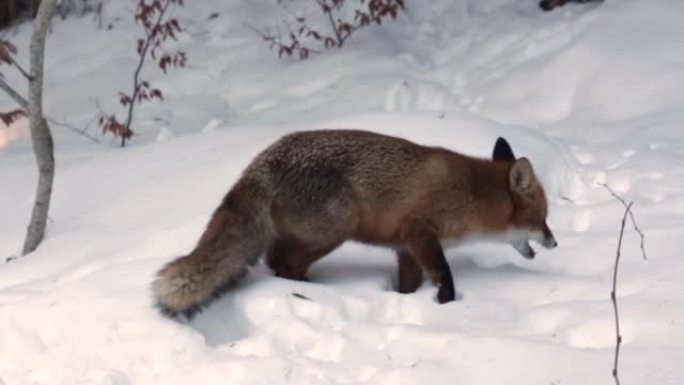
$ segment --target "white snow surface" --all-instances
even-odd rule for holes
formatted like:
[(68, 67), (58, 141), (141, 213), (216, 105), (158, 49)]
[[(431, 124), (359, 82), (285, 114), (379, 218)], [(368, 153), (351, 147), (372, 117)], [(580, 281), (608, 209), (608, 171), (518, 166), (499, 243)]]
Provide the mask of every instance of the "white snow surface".
[[(623, 341), (619, 372), (623, 384), (674, 385), (684, 384), (684, 238), (684, 8), (682, 0), (609, 0), (601, 4), (569, 5), (549, 13), (540, 12), (534, 0), (407, 0), (407, 12), (387, 25), (359, 30), (342, 50), (325, 52), (306, 61), (279, 59), (245, 24), (265, 29), (288, 17), (272, 0), (203, 0), (174, 11), (186, 30), (174, 46), (188, 52), (188, 68), (164, 74), (150, 65), (143, 75), (164, 92), (165, 100), (141, 106), (133, 126), (137, 136), (122, 150), (110, 136), (96, 144), (54, 123), (57, 170), (47, 237), (36, 252), (0, 266), (0, 385), (269, 384), (555, 384), (610, 384), (615, 336), (610, 290), (619, 227), (624, 208), (598, 184), (606, 183), (634, 205), (634, 214), (646, 235), (647, 263), (641, 259), (638, 235), (627, 225), (619, 274), (618, 295)], [(435, 288), (428, 282), (410, 296), (395, 293), (396, 263), (390, 250), (348, 243), (313, 266), (308, 284), (274, 277), (262, 263), (240, 284), (188, 324), (162, 317), (154, 307), (149, 286), (157, 269), (193, 247), (213, 210), (254, 154), (284, 133), (313, 128), (364, 128), (487, 158), (498, 135), (508, 138), (518, 156), (529, 156), (547, 191), (550, 207), (549, 223), (561, 245), (529, 262), (505, 245), (473, 244), (447, 252), (461, 300), (440, 306), (434, 301)], [(92, 120), (100, 108), (121, 114), (116, 97), (130, 82), (139, 30), (132, 22), (133, 0), (110, 1), (103, 16), (112, 29), (98, 30), (90, 17), (54, 21), (47, 45), (45, 107), (50, 116), (100, 135)], [(25, 121), (0, 129), (0, 258), (18, 255), (32, 204), (36, 173)], [(19, 60), (26, 64), (30, 26), (22, 25), (5, 34), (20, 48)], [(6, 80), (23, 91), (20, 77), (3, 64)], [(0, 93), (0, 111), (16, 108), (8, 97)]]

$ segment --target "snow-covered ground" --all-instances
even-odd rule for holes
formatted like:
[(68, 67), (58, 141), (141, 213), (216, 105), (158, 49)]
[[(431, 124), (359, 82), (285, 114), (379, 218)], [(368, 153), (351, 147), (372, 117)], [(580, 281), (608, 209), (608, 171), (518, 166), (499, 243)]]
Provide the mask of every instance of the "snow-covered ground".
[[(622, 206), (597, 184), (606, 183), (633, 203), (638, 222), (647, 235), (648, 263), (642, 262), (636, 233), (626, 232), (618, 289), (623, 340), (620, 371), (623, 384), (676, 385), (684, 383), (684, 255), (684, 4), (681, 0), (609, 0), (599, 5), (571, 5), (543, 14), (532, 0), (407, 0), (408, 12), (391, 24), (359, 31), (342, 51), (331, 51), (304, 62), (278, 59), (245, 24), (264, 28), (287, 16), (269, 0), (201, 0), (175, 12), (187, 30), (176, 45), (188, 53), (190, 67), (164, 75), (150, 66), (145, 76), (162, 89), (167, 100), (142, 106), (133, 127), (139, 135), (123, 150), (110, 137), (97, 144), (55, 125), (57, 174), (47, 237), (36, 253), (0, 266), (0, 385), (253, 384), (610, 384), (615, 336), (609, 293)], [(448, 256), (462, 300), (444, 305), (434, 302), (435, 289), (427, 282), (416, 294), (402, 295), (392, 291), (396, 263), (390, 251), (349, 243), (312, 267), (310, 284), (275, 278), (260, 264), (243, 283), (187, 325), (163, 318), (151, 305), (150, 281), (161, 265), (192, 248), (215, 206), (254, 154), (285, 132), (319, 127), (365, 128), (487, 157), (497, 135), (507, 136), (517, 154), (530, 157), (550, 196), (550, 224), (561, 246), (527, 262), (508, 246), (479, 244), (449, 251)], [(100, 133), (91, 123), (99, 103), (106, 111), (119, 111), (115, 95), (129, 83), (130, 70), (135, 64), (133, 2), (116, 0), (104, 10), (113, 30), (98, 30), (91, 18), (56, 20), (48, 44), (45, 110), (53, 117)], [(24, 121), (10, 128), (0, 127), (0, 258), (10, 257), (19, 251), (32, 202), (36, 172)], [(29, 26), (21, 26), (5, 35), (17, 44), (25, 63)], [(20, 78), (4, 65), (7, 80), (20, 88)], [(9, 98), (0, 93), (0, 111), (15, 108)]]

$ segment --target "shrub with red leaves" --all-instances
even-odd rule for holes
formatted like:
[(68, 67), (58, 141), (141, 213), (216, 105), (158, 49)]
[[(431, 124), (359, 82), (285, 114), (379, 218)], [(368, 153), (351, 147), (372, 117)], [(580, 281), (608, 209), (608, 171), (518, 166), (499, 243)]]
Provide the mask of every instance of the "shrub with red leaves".
[[(0, 39), (0, 65), (4, 64), (12, 66), (17, 66), (14, 57), (17, 52), (17, 47), (7, 40)], [(0, 111), (0, 120), (8, 127), (21, 117), (27, 117), (27, 113), (22, 109), (17, 109), (5, 112)], [(0, 72), (0, 79), (4, 79), (2, 72)]]
[(133, 90), (129, 93), (119, 92), (119, 103), (127, 109), (127, 115), (124, 122), (119, 121), (115, 115), (101, 116), (100, 123), (104, 134), (111, 133), (116, 137), (121, 138), (121, 146), (125, 146), (126, 140), (131, 139), (134, 133), (131, 128), (135, 106), (145, 101), (150, 101), (156, 98), (160, 100), (164, 99), (161, 90), (152, 87), (149, 82), (140, 79), (140, 73), (145, 63), (148, 58), (157, 63), (161, 70), (166, 74), (169, 67), (184, 67), (187, 60), (186, 54), (182, 51), (172, 52), (163, 51), (163, 45), (168, 39), (177, 40), (177, 34), (182, 31), (179, 21), (175, 18), (165, 18), (168, 9), (172, 4), (183, 6), (183, 0), (139, 0), (135, 19), (136, 23), (142, 26), (145, 37), (137, 39), (136, 48), (139, 58), (138, 64), (133, 75)]
[(129, 127), (119, 122), (114, 115), (112, 115), (107, 117), (105, 116), (100, 117), (99, 123), (102, 128), (104, 133), (108, 132), (112, 133), (116, 137), (120, 137), (122, 140), (122, 146), (124, 145), (124, 141), (129, 139), (133, 136), (133, 132), (131, 131)]
[[(296, 55), (303, 60), (309, 58), (312, 53), (319, 53), (323, 49), (342, 48), (347, 39), (356, 31), (364, 27), (374, 24), (381, 25), (383, 20), (390, 19), (394, 20), (400, 12), (405, 10), (405, 0), (360, 0), (352, 6), (353, 16), (350, 20), (343, 18), (343, 11), (348, 10), (351, 3), (344, 0), (315, 0), (323, 16), (329, 25), (329, 32), (324, 32), (310, 26), (306, 18), (302, 16), (293, 16), (298, 27), (290, 31), (287, 36), (275, 35), (259, 31), (253, 28), (256, 32), (260, 34), (263, 40), (269, 43), (271, 49), (276, 49), (279, 57)], [(282, 5), (282, 0), (278, 2)]]

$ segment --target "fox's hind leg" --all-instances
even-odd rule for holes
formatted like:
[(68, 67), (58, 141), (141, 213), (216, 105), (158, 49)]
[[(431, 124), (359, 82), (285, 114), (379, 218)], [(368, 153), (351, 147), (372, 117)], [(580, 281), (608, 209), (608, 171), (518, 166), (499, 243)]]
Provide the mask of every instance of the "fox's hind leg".
[(332, 251), (339, 246), (341, 242), (338, 242), (323, 246), (317, 246), (307, 245), (299, 240), (282, 238), (275, 241), (268, 251), (266, 260), (268, 265), (274, 272), (276, 276), (295, 280), (308, 281), (306, 274), (308, 269), (314, 262)]
[(306, 272), (296, 268), (292, 263), (293, 256), (300, 251), (301, 246), (295, 240), (280, 238), (273, 243), (268, 250), (266, 256), (267, 265), (272, 269), (276, 276), (296, 280), (307, 280), (306, 276)]
[(306, 273), (311, 264), (332, 251), (350, 237), (358, 223), (358, 210), (356, 206), (354, 193), (340, 173), (323, 168), (301, 169), (297, 174), (287, 176), (287, 183), (273, 202), (270, 211), (276, 235), (276, 239), (267, 251), (267, 262), (277, 275), (282, 277), (302, 280), (306, 280)]
[(397, 252), (398, 258), (398, 293), (414, 293), (422, 283), (423, 279), (423, 276), (421, 268), (415, 261), (413, 256), (406, 251), (402, 250)]

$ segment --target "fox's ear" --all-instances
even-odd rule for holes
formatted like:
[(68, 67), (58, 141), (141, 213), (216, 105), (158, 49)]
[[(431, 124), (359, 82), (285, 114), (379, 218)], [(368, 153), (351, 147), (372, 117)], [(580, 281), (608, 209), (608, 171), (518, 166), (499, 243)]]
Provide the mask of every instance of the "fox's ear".
[(494, 148), (492, 158), (496, 161), (515, 161), (515, 157), (513, 153), (512, 149), (508, 142), (503, 137), (499, 137), (496, 142)]
[(527, 158), (523, 157), (516, 161), (511, 168), (509, 174), (509, 179), (511, 191), (524, 194), (530, 191), (536, 181), (536, 179), (530, 162)]

